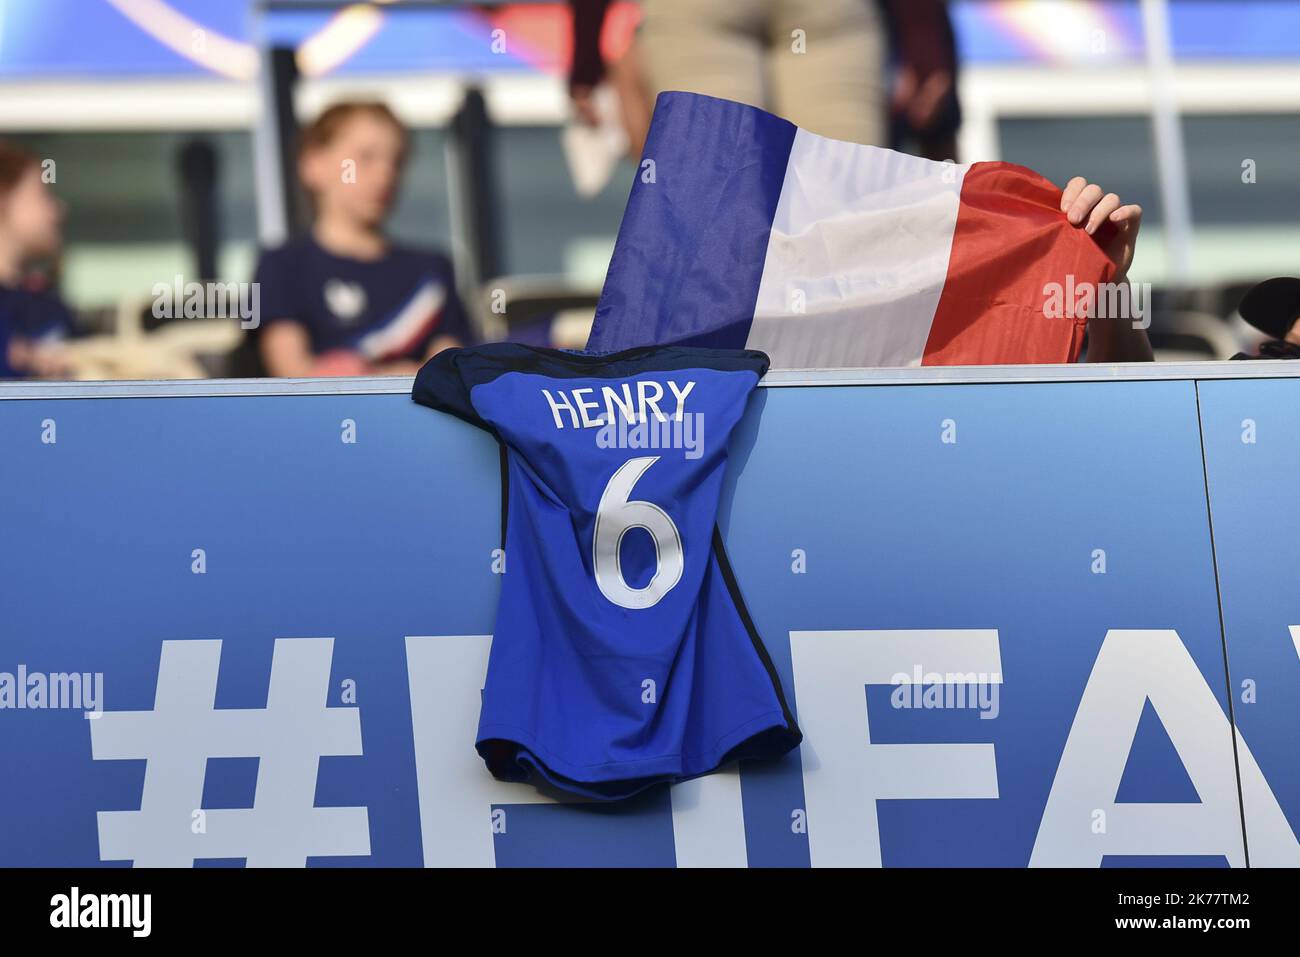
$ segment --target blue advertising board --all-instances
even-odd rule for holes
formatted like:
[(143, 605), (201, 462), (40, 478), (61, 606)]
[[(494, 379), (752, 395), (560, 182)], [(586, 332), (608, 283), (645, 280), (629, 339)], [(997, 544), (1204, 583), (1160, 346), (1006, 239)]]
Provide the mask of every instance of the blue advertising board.
[(806, 739), (778, 763), (751, 763), (614, 804), (591, 803), (492, 779), (472, 747), (501, 574), (499, 452), (488, 435), (409, 401), (409, 380), (126, 386), (0, 385), (0, 767), (0, 865), (215, 866), (937, 866), (1296, 865), (1300, 860), (1300, 611), (1286, 586), (1300, 532), (1286, 482), (1300, 463), (1300, 382), (1293, 378), (1199, 380), (1236, 371), (1216, 364), (1183, 374), (1058, 372), (1053, 382), (939, 369), (820, 378), (769, 375), (737, 432), (719, 522), (735, 573)]
[(1222, 596), (1222, 612), (1238, 742), (1243, 804), (1252, 865), (1298, 866), (1293, 835), (1300, 834), (1300, 597), (1293, 580), (1300, 561), (1300, 511), (1294, 499), (1295, 477), (1300, 475), (1300, 380), (1286, 379), (1204, 381), (1198, 385), (1209, 491)]

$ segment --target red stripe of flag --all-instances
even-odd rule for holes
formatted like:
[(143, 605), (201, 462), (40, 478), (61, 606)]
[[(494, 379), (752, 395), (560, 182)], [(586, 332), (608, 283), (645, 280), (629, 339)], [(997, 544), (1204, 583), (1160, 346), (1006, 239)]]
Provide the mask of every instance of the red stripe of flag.
[(1049, 318), (1044, 314), (1045, 286), (1054, 282), (1067, 289), (1110, 281), (1116, 268), (1091, 235), (1069, 224), (1060, 209), (1061, 190), (1028, 168), (1001, 162), (975, 162), (964, 177), (946, 278), (924, 351), (922, 365), (960, 365), (1006, 363), (1061, 363), (1077, 361), (1087, 321), (1085, 316), (1071, 317), (1074, 310), (1067, 299), (1064, 318)]

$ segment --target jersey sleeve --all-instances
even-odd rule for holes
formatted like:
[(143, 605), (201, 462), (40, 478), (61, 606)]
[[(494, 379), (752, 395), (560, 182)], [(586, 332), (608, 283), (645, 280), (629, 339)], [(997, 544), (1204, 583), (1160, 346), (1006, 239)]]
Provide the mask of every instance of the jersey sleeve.
[(474, 409), (470, 396), (471, 383), (467, 381), (464, 361), (469, 350), (458, 348), (452, 348), (441, 351), (426, 361), (417, 373), (412, 391), (412, 399), (419, 404), (454, 415), (475, 426), (491, 431), (491, 427)]

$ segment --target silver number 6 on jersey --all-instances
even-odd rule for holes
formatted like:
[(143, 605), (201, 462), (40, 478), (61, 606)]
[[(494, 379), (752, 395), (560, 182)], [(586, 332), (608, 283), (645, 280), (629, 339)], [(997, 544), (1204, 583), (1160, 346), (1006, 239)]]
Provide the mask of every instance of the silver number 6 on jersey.
[[(597, 509), (593, 539), (593, 562), (596, 582), (603, 596), (614, 604), (629, 609), (644, 609), (654, 606), (680, 581), (684, 568), (683, 546), (678, 529), (666, 512), (654, 503), (628, 500), (632, 489), (646, 471), (659, 460), (659, 455), (628, 459), (612, 476), (603, 493)], [(648, 584), (638, 590), (628, 586), (622, 574), (620, 550), (623, 537), (631, 528), (642, 528), (652, 537), (656, 554), (655, 572)]]

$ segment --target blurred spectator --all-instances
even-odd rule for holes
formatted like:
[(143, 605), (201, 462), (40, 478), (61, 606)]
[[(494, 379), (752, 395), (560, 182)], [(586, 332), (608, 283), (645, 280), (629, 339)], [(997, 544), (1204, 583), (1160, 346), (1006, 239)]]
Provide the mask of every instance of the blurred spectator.
[(384, 224), (398, 191), (408, 148), (408, 131), (384, 104), (353, 100), (332, 105), (301, 133), (298, 158), (299, 177), (312, 202), (315, 217), (310, 234), (262, 254), (255, 275), (260, 287), (260, 348), (269, 375), (293, 377), (334, 375), (411, 374), (434, 352), (471, 341), (469, 324), (456, 292), (450, 260), (440, 251), (397, 246), (385, 235)]
[(607, 69), (600, 47), (600, 42), (606, 15), (612, 0), (569, 0), (572, 31), (572, 58), (569, 77), (569, 92), (579, 118), (593, 126), (598, 120), (592, 98), (596, 87), (607, 78)]
[(44, 181), (39, 158), (20, 148), (0, 142), (0, 379), (29, 376), (52, 377), (64, 374), (66, 367), (60, 343), (73, 327), (73, 315), (40, 277), (28, 271), (37, 261), (56, 258), (61, 248), (63, 209)]
[[(664, 90), (679, 90), (715, 96), (756, 106), (781, 116), (811, 132), (843, 140), (876, 145), (885, 145), (884, 38), (880, 18), (872, 0), (642, 0), (642, 20), (633, 44), (622, 61), (611, 66), (609, 78), (620, 94), (632, 154), (641, 154), (653, 101)], [(606, 73), (599, 49), (601, 26), (610, 0), (570, 0), (573, 9), (574, 54), (569, 86), (577, 114), (588, 122), (594, 122), (591, 93)]]
[(945, 0), (879, 0), (887, 27), (894, 73), (890, 107), (890, 147), (896, 150), (911, 152), (932, 160), (957, 159), (956, 135), (961, 123), (960, 105), (957, 92), (958, 58), (955, 35)]
[(1300, 277), (1278, 277), (1259, 283), (1246, 293), (1238, 309), (1242, 319), (1272, 338), (1260, 344), (1257, 356), (1239, 352), (1232, 359), (1300, 359)]

